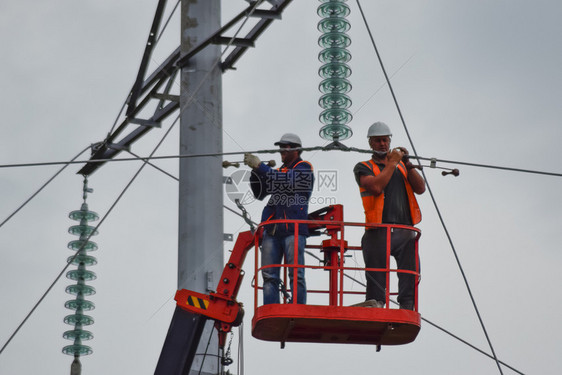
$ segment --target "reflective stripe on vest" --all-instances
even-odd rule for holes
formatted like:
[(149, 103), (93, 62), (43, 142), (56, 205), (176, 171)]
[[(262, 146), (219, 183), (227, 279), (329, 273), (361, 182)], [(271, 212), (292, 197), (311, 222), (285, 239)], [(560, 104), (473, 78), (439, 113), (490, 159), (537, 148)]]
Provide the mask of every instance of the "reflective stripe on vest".
[[(366, 218), (366, 223), (382, 223), (382, 217), (384, 206), (384, 192), (377, 196), (374, 195), (362, 187), (360, 185), (360, 191)], [(421, 212), (412, 188), (407, 179), (407, 171), (405, 166), (401, 161), (397, 166), (403, 177), (407, 194), (411, 216), (413, 226), (421, 221)], [(369, 160), (362, 163), (372, 171), (375, 176), (381, 173), (380, 169), (373, 160)]]

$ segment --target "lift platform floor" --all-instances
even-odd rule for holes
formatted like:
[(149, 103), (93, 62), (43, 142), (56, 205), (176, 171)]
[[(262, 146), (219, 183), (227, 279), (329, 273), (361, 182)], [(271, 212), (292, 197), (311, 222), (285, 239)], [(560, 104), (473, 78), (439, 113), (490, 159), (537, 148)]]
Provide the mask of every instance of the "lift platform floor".
[(342, 343), (384, 345), (398, 345), (413, 342), (420, 329), (421, 315), (415, 311), (401, 309), (343, 306), (331, 306), (284, 304), (270, 304), (261, 306), (256, 309), (252, 323), (252, 335), (259, 339), (268, 341), (293, 342)]

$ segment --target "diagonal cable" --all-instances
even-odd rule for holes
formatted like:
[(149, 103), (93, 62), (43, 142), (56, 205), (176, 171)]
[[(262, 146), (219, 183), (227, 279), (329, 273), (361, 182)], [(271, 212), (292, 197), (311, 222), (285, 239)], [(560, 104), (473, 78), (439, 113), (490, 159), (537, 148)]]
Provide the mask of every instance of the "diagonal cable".
[[(20, 330), (48, 294), (69, 266), (92, 235), (90, 234), (80, 249), (78, 249), (73, 257), (68, 260), (65, 266), (25, 317), (12, 334), (0, 350), (0, 354), (1, 354)], [(115, 207), (140, 173), (149, 162), (145, 160), (117, 198), (97, 225), (92, 232), (93, 233), (98, 229)], [(181, 114), (181, 110), (180, 113), (172, 123), (166, 132), (151, 153), (147, 159), (150, 159), (156, 152), (179, 120)], [(211, 69), (196, 88), (192, 95), (187, 101), (184, 110), (189, 105), (204, 82), (210, 74)], [(247, 16), (245, 22), (250, 16), (261, 2), (262, 1), (257, 1), (252, 9)], [(231, 38), (231, 39), (225, 50), (231, 45), (237, 34)], [(219, 63), (224, 51), (213, 66), (213, 69)], [(238, 33), (245, 24), (244, 22), (236, 33)], [(77, 158), (81, 153), (75, 157)], [(60, 170), (62, 171), (66, 166)], [(72, 163), (67, 163), (68, 165)]]
[(50, 183), (67, 167), (71, 164), (90, 147), (88, 146), (81, 151), (73, 158), (69, 162), (65, 162), (63, 167), (60, 169), (48, 180), (33, 194), (24, 202), (11, 214), (0, 224), (0, 228), (14, 216), (34, 198)]
[[(504, 374), (498, 360), (493, 346), (484, 324), (467, 279), (459, 259), (451, 237), (448, 231), (435, 199), (424, 172), (422, 168), (422, 173), (425, 180), (432, 200), (437, 212), (443, 228), (450, 244), (453, 253), (469, 294), (476, 313), (485, 336), (493, 355), (500, 374)], [(364, 13), (359, 0), (356, 0), (359, 9), (378, 59), (396, 107), (407, 136), (415, 156), (417, 157), (418, 155), (410, 135), (391, 83), (385, 68), (380, 54), (377, 47)]]

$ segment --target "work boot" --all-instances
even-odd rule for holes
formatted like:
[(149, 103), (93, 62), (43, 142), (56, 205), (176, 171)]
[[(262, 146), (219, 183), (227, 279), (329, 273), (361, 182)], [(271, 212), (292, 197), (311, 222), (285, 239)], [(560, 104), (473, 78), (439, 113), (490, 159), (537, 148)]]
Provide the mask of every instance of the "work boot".
[(383, 308), (384, 306), (384, 302), (373, 299), (371, 299), (363, 302), (351, 305), (353, 307), (366, 307)]

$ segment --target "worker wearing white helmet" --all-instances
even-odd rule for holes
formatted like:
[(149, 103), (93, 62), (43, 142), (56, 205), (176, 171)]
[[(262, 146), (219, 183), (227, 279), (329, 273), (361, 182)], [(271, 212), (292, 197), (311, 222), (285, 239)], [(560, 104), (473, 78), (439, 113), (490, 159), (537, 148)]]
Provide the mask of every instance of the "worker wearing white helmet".
[[(369, 127), (367, 134), (369, 144), (373, 152), (372, 159), (357, 164), (354, 168), (354, 173), (360, 192), (365, 212), (367, 224), (396, 224), (413, 226), (421, 221), (421, 213), (415, 195), (425, 193), (425, 182), (408, 159), (408, 150), (404, 147), (390, 148), (392, 133), (388, 125), (382, 122), (376, 122)], [(367, 225), (362, 241), (363, 254), (366, 268), (386, 268), (386, 229)], [(405, 229), (394, 228), (391, 237), (391, 254), (396, 258), (398, 269), (416, 271), (415, 246), (415, 232)], [(367, 282), (366, 301), (357, 305), (362, 306), (384, 307), (386, 276), (384, 272), (366, 272)], [(415, 293), (415, 276), (407, 273), (398, 273), (399, 283), (398, 301), (402, 309), (414, 309)]]
[[(252, 168), (253, 172), (250, 178), (250, 185), (253, 193), (257, 199), (262, 200), (270, 194), (268, 202), (262, 213), (262, 223), (275, 220), (308, 220), (308, 204), (312, 192), (314, 181), (313, 169), (310, 163), (301, 159), (302, 150), (295, 149), (302, 147), (302, 142), (296, 134), (286, 133), (274, 145), (279, 146), (283, 165), (276, 170), (261, 162), (257, 156), (250, 154), (245, 154), (244, 163)], [(274, 223), (265, 225), (262, 243), (261, 260), (262, 266), (274, 264), (281, 264), (284, 257), (286, 264), (294, 264), (294, 258), (295, 240), (298, 244), (298, 265), (304, 265), (304, 257), (308, 226), (304, 224), (298, 224), (298, 237), (295, 238), (295, 223)], [(279, 291), (281, 284), (280, 267), (270, 267), (262, 269), (262, 275), (264, 280), (263, 289), (264, 304), (280, 303)], [(299, 304), (306, 304), (305, 268), (297, 268), (297, 292), (293, 296)], [(289, 271), (291, 289), (293, 289), (293, 267)]]

